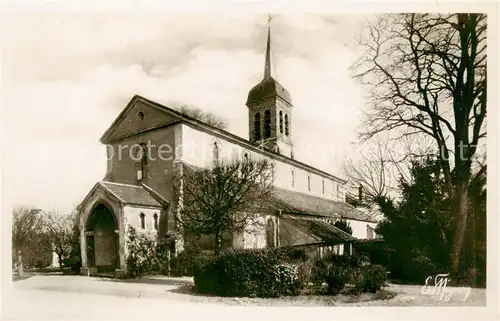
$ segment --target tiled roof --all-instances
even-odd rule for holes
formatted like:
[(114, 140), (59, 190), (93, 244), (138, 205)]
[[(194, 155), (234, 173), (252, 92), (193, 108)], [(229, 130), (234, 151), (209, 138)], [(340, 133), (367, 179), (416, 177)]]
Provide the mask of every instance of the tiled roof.
[(308, 214), (323, 216), (329, 216), (333, 217), (338, 216), (342, 218), (370, 222), (376, 222), (368, 215), (345, 203), (331, 200), (295, 191), (275, 187), (273, 194), (278, 206), (282, 211), (295, 213)]
[(162, 207), (162, 205), (152, 197), (148, 191), (141, 186), (110, 182), (102, 181), (97, 184), (99, 184), (122, 202), (122, 203), (127, 204), (140, 205), (145, 206)]
[(324, 242), (333, 243), (339, 243), (358, 240), (356, 238), (346, 232), (341, 230), (333, 225), (322, 220), (318, 218), (302, 216), (303, 217), (293, 216), (286, 216), (282, 218), (288, 220), (289, 220), (302, 227), (312, 233), (320, 237)]

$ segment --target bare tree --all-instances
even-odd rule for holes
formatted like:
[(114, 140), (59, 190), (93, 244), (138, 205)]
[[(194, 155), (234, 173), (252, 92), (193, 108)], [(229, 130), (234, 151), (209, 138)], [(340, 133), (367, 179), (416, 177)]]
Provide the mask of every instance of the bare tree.
[(73, 231), (76, 219), (75, 215), (68, 215), (60, 213), (56, 211), (49, 211), (45, 217), (45, 228), (50, 239), (54, 251), (58, 257), (59, 266), (62, 270), (64, 259), (69, 256), (72, 249), (73, 241)]
[(25, 206), (21, 206), (14, 209), (13, 213), (12, 230), (12, 245), (14, 253), (17, 253), (17, 262), (18, 272), (20, 276), (24, 275), (22, 252), (24, 248), (41, 228), (42, 222), (41, 210), (31, 207)]
[(443, 170), (449, 195), (454, 198), (452, 212), (456, 213), (455, 222), (456, 226), (454, 243), (451, 255), (453, 272), (458, 272), (461, 251), (466, 228), (468, 211), (468, 188), (471, 177), (471, 166), (479, 141), (486, 136), (485, 122), (486, 116), (486, 57), (486, 16), (482, 14), (395, 14), (381, 16), (367, 27), (366, 36), (361, 38), (360, 45), (367, 50), (358, 62), (353, 65), (358, 80), (370, 89), (371, 109), (366, 113), (365, 130), (361, 137), (366, 140), (381, 132), (388, 131), (397, 131), (406, 136), (421, 134), (427, 135), (433, 139), (440, 164)]
[(203, 122), (211, 126), (221, 129), (225, 130), (227, 127), (227, 122), (219, 117), (212, 113), (206, 112), (198, 108), (192, 107), (183, 104), (180, 108), (177, 108), (182, 114), (189, 117)]
[(262, 214), (268, 212), (271, 205), (273, 182), (273, 164), (266, 160), (257, 161), (247, 160), (234, 162), (229, 164), (217, 164), (211, 169), (203, 169), (187, 171), (176, 179), (176, 195), (180, 199), (179, 204), (180, 214), (178, 218), (181, 226), (186, 230), (198, 235), (214, 235), (215, 239), (214, 249), (216, 255), (220, 253), (222, 246), (222, 238), (225, 232), (241, 231), (251, 224), (257, 224)]
[[(347, 190), (350, 198), (355, 199), (362, 195), (362, 200), (356, 200), (357, 204), (370, 208), (378, 203), (381, 198), (389, 196), (395, 197), (398, 191), (397, 184), (398, 180), (402, 179), (409, 181), (411, 177), (409, 170), (412, 161), (433, 154), (426, 141), (419, 137), (416, 143), (417, 136), (389, 137), (383, 138), (376, 134), (370, 141), (359, 144), (359, 148), (358, 159), (347, 159), (344, 165), (344, 172), (348, 180)], [(358, 188), (362, 189), (361, 193)]]
[(363, 153), (360, 160), (356, 161), (351, 159), (347, 160), (344, 167), (344, 171), (349, 183), (348, 188), (350, 197), (357, 198), (358, 188), (362, 188), (363, 196), (363, 204), (368, 205), (376, 203), (376, 200), (387, 195), (389, 188), (388, 175), (389, 177), (387, 157), (384, 153), (386, 149), (386, 145), (379, 140), (376, 140), (376, 148), (373, 153)]

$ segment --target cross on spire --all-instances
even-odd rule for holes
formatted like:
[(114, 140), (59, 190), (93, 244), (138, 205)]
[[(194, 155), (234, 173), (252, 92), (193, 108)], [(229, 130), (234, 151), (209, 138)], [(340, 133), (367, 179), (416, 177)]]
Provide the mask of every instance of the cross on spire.
[(271, 53), (270, 55), (271, 47), (271, 22), (272, 18), (270, 13), (268, 16), (268, 35), (266, 51), (265, 69), (264, 72), (264, 79), (267, 79), (271, 77)]

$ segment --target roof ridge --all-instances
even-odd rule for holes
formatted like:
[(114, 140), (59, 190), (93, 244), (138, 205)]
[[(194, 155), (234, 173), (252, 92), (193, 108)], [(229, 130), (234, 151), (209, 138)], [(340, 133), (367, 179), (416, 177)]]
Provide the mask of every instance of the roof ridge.
[(129, 184), (116, 182), (106, 181), (99, 181), (99, 183), (110, 184), (125, 186), (130, 187), (143, 188), (139, 185)]

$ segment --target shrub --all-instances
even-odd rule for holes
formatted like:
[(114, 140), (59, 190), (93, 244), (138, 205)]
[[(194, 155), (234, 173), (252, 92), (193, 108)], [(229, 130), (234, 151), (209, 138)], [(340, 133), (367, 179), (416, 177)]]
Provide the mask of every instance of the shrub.
[(315, 261), (312, 271), (311, 280), (315, 285), (320, 286), (324, 283), (327, 283), (328, 287), (328, 294), (335, 294), (342, 290), (346, 283), (361, 284), (360, 278), (363, 274), (364, 268), (370, 266), (368, 257), (364, 255), (355, 255), (351, 256), (345, 255), (337, 255), (330, 253)]
[(164, 274), (168, 272), (169, 257), (168, 253), (172, 246), (172, 242), (175, 242), (174, 238), (164, 238), (157, 240), (155, 236), (144, 233), (138, 234), (133, 227), (129, 226), (127, 234), (128, 234), (128, 238), (127, 247), (128, 251), (127, 262), (127, 276), (132, 278), (147, 274), (162, 273)]
[(385, 285), (386, 279), (386, 271), (384, 267), (380, 265), (369, 265), (361, 268), (359, 273), (354, 280), (355, 289), (360, 292), (369, 292), (374, 293), (379, 290)]
[(342, 290), (346, 284), (349, 273), (350, 267), (343, 261), (335, 262), (329, 258), (317, 260), (313, 268), (312, 277), (314, 283), (320, 287), (325, 281), (328, 286), (328, 294), (335, 294)]
[(288, 256), (279, 251), (275, 250), (264, 249), (262, 250), (238, 250), (233, 253), (224, 253), (206, 263), (203, 267), (195, 270), (194, 277), (195, 285), (200, 292), (207, 293), (212, 293), (221, 296), (252, 297), (276, 297), (284, 295), (297, 295), (300, 291), (302, 287), (299, 277), (299, 271), (295, 264), (288, 262)]
[(314, 264), (309, 260), (302, 263), (298, 264), (298, 273), (299, 283), (301, 287), (309, 286), (308, 285), (309, 283), (312, 279)]
[(185, 248), (172, 262), (173, 268), (179, 276), (194, 276), (194, 271), (200, 268), (211, 259), (213, 255), (205, 253), (198, 247), (193, 245), (187, 244)]
[(197, 268), (194, 272), (194, 282), (198, 292), (206, 294), (212, 294), (216, 293), (216, 286), (217, 280), (215, 264), (215, 260), (213, 259), (208, 261), (201, 267)]

